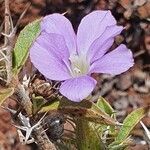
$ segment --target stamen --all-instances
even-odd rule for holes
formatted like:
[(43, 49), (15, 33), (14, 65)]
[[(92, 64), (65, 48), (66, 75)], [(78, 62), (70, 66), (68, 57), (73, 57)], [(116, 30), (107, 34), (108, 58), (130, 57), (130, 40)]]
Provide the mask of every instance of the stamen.
[(86, 74), (87, 74), (89, 68), (89, 64), (87, 60), (85, 55), (81, 55), (73, 54), (75, 55), (71, 55), (69, 59), (71, 63), (71, 72), (72, 76), (76, 77), (79, 76)]
[(76, 67), (72, 70), (78, 74), (81, 73), (81, 70)]

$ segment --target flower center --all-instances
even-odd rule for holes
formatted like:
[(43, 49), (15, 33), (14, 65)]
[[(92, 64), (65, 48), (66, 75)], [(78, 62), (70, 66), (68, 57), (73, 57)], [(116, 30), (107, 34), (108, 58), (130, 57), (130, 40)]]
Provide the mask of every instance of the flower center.
[(69, 59), (71, 63), (71, 73), (73, 77), (76, 77), (87, 74), (89, 69), (89, 64), (86, 58), (86, 56), (81, 54), (81, 55), (80, 55), (75, 54), (71, 55)]

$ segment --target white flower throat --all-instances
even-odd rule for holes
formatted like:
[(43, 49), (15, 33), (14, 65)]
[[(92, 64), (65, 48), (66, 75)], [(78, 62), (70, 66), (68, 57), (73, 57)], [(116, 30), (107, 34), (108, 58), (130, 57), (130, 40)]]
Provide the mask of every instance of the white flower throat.
[(71, 55), (69, 59), (71, 63), (71, 73), (73, 77), (76, 77), (87, 74), (89, 69), (89, 64), (87, 60), (86, 55), (81, 54), (81, 55), (80, 55), (75, 54)]

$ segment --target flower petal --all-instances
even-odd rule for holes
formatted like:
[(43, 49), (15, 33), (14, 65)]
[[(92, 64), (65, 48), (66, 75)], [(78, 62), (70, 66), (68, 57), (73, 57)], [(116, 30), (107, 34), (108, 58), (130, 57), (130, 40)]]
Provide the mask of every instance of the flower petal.
[[(71, 78), (70, 72), (69, 72), (68, 68), (65, 63), (65, 59), (67, 51), (68, 51), (62, 38), (58, 34), (58, 36), (54, 34), (49, 34), (49, 36), (53, 36), (51, 38), (46, 36), (44, 37), (46, 38), (50, 38), (46, 40), (43, 39), (43, 34), (40, 36), (39, 36), (32, 46), (30, 50), (30, 57), (31, 61), (36, 68), (46, 77), (48, 78), (48, 79), (61, 81), (64, 80)], [(60, 57), (59, 56), (64, 52), (64, 55)], [(49, 39), (51, 43), (47, 43)]]
[(93, 90), (96, 84), (96, 80), (95, 80), (89, 76), (81, 76), (76, 78), (70, 79), (69, 79), (63, 82), (60, 87), (60, 93), (66, 97), (70, 100), (75, 102), (79, 102), (86, 98), (86, 97), (90, 95), (90, 94)]
[(53, 33), (48, 33), (44, 31), (43, 32), (42, 31), (40, 35), (36, 40), (36, 42), (43, 48), (56, 55), (55, 56), (55, 57), (59, 57), (61, 59), (69, 59), (70, 56), (69, 51), (67, 47), (64, 39), (63, 36)]
[(128, 49), (127, 48), (125, 45), (122, 44), (119, 46), (114, 50), (108, 53), (98, 60), (94, 62), (90, 68), (90, 73), (105, 73), (115, 75), (122, 73), (126, 71), (131, 67), (133, 66), (134, 62), (132, 52)]
[(71, 23), (67, 18), (60, 14), (54, 13), (56, 14), (49, 15), (43, 18), (42, 22), (41, 23), (41, 27), (42, 31), (44, 30), (48, 33), (53, 33), (61, 35), (65, 40), (67, 46), (70, 52), (70, 53), (75, 52), (76, 52), (76, 36)]
[(115, 25), (113, 26), (107, 27), (101, 36), (93, 42), (88, 51), (87, 56), (89, 62), (92, 63), (103, 56), (108, 50), (112, 45), (114, 41), (114, 39), (116, 35), (120, 34), (123, 29), (123, 28), (124, 27)]
[(93, 12), (88, 15), (87, 15), (82, 19), (80, 24), (78, 28), (77, 35), (77, 41), (78, 49), (78, 53), (84, 53), (86, 54), (89, 49), (89, 48), (94, 41), (101, 36), (107, 27), (114, 25), (116, 25), (116, 21), (114, 17), (112, 15), (110, 11), (93, 11)]

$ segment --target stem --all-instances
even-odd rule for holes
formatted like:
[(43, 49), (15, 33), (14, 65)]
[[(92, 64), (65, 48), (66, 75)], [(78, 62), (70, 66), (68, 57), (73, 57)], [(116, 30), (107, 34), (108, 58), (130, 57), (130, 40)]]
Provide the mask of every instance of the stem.
[(33, 136), (38, 145), (40, 150), (56, 150), (56, 148), (54, 144), (50, 141), (45, 132), (43, 128), (42, 127), (41, 125), (40, 127), (35, 129), (33, 132)]
[(89, 143), (90, 145), (88, 137), (89, 131), (88, 130), (88, 126), (85, 121), (81, 119), (77, 119), (76, 125), (76, 129), (77, 141), (78, 142), (77, 145), (78, 149), (83, 150), (88, 150), (89, 148)]
[[(6, 60), (6, 64), (7, 78), (7, 85), (9, 85), (11, 81), (12, 75), (12, 49), (11, 42), (7, 36), (5, 36), (4, 41), (4, 46), (5, 46), (7, 47), (6, 56), (8, 60), (7, 62)], [(10, 33), (11, 28), (10, 19), (10, 13), (9, 4), (9, 0), (5, 0), (5, 35), (9, 35)]]
[[(26, 112), (27, 115), (30, 116), (32, 115), (32, 104), (29, 97), (28, 93), (29, 92), (24, 89), (24, 86), (19, 83), (18, 78), (16, 81), (15, 76), (13, 79), (12, 70), (12, 53), (14, 42), (14, 38), (16, 29), (15, 27), (15, 31), (13, 28), (12, 30), (12, 25), (10, 12), (9, 7), (9, 0), (5, 0), (5, 34), (4, 45), (6, 48), (6, 56), (8, 60), (9, 61), (6, 61), (7, 80), (7, 85), (11, 87), (15, 87), (15, 91), (14, 95), (16, 95), (17, 99), (22, 106)], [(41, 125), (38, 128), (34, 129), (33, 133), (34, 139), (35, 139), (37, 144), (41, 150), (56, 150), (55, 145), (50, 141)], [(24, 13), (21, 15), (20, 19), (23, 17), (27, 9), (26, 9)], [(19, 20), (16, 26), (17, 27), (19, 23), (20, 20)]]
[[(37, 127), (39, 128), (34, 129), (33, 134), (35, 140), (40, 149), (41, 150), (56, 150), (55, 145), (50, 141), (43, 128), (42, 127), (42, 126)], [(32, 104), (28, 95), (27, 92), (22, 85), (18, 84), (16, 88), (15, 94), (17, 98), (17, 99), (24, 108), (28, 116), (31, 116), (32, 114)]]
[[(9, 7), (9, 0), (5, 0), (5, 34), (7, 34), (8, 35), (10, 31), (10, 25), (9, 22), (10, 24), (9, 18), (10, 14), (9, 16), (10, 12)], [(5, 47), (8, 42), (8, 40), (6, 36), (4, 42)]]
[(101, 140), (98, 136), (96, 132), (96, 130), (95, 132), (91, 126), (90, 126), (88, 121), (84, 119), (79, 118), (77, 119), (76, 120), (76, 126), (77, 146), (79, 150), (98, 150), (96, 149), (104, 150), (105, 148), (103, 144), (102, 145)]

